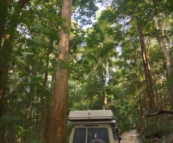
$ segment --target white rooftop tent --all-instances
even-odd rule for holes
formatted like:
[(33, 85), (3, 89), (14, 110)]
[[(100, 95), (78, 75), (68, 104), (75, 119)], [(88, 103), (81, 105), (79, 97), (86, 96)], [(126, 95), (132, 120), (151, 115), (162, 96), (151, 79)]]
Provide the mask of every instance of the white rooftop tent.
[(86, 110), (84, 111), (70, 111), (68, 118), (68, 120), (72, 123), (76, 123), (74, 124), (78, 123), (82, 122), (82, 123), (86, 122), (90, 122), (90, 123), (92, 122), (97, 123), (95, 122), (100, 123), (114, 123), (116, 122), (116, 118), (114, 116), (113, 112), (110, 110)]

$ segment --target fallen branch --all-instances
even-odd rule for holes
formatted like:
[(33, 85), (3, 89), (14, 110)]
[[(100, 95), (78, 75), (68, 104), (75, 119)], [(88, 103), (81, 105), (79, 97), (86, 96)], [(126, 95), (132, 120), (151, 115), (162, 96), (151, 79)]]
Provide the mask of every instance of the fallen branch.
[(144, 116), (146, 117), (150, 117), (159, 115), (164, 114), (173, 114), (173, 111), (167, 110), (160, 110), (160, 111), (153, 113), (151, 113)]

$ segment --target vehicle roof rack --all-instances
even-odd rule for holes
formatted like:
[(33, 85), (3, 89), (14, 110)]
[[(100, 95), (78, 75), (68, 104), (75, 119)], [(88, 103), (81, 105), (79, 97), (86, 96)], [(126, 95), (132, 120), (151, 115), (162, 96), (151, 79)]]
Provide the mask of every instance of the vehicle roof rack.
[(99, 121), (95, 120), (77, 120), (69, 121), (69, 123), (74, 124), (79, 124), (77, 125), (82, 124), (116, 124), (117, 122), (115, 119), (113, 120), (97, 120)]

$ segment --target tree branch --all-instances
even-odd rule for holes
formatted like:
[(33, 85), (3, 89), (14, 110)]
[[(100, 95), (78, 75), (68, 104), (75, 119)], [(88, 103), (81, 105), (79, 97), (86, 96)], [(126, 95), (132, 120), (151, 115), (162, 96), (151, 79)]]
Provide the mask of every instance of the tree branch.
[(21, 9), (23, 9), (26, 3), (27, 3), (31, 0), (19, 0), (18, 4)]
[(173, 111), (167, 110), (160, 110), (160, 111), (153, 113), (145, 115), (145, 117), (150, 117), (159, 115), (164, 114), (173, 114)]

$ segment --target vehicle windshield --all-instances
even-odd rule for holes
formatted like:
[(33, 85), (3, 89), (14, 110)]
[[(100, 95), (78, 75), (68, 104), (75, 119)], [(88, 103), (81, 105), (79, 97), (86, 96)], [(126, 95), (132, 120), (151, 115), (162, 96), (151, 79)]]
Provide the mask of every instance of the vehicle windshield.
[(107, 128), (94, 128), (90, 127), (92, 128), (76, 128), (74, 133), (73, 142), (74, 143), (109, 143), (109, 139), (108, 132)]

